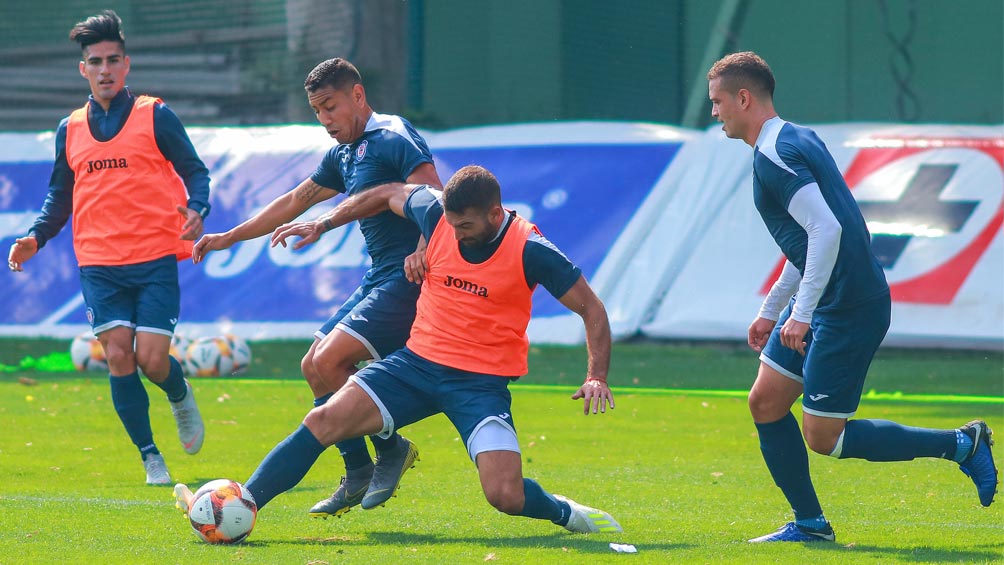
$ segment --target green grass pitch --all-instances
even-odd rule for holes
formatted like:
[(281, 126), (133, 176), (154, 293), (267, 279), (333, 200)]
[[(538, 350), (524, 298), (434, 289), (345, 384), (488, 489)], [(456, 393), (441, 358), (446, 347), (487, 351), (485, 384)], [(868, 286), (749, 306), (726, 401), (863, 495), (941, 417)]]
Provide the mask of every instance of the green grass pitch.
[[(351, 511), (341, 519), (309, 519), (305, 510), (335, 487), (343, 467), (336, 452), (328, 450), (298, 487), (271, 502), (259, 515), (256, 528), (244, 545), (216, 547), (199, 542), (172, 503), (170, 488), (144, 486), (142, 465), (112, 409), (105, 375), (0, 372), (0, 528), (0, 564), (25, 563), (717, 563), (1004, 563), (1004, 505), (980, 508), (972, 483), (950, 461), (934, 460), (892, 463), (837, 461), (810, 453), (813, 476), (825, 510), (837, 531), (837, 544), (751, 546), (743, 540), (770, 531), (789, 519), (789, 509), (764, 467), (743, 397), (653, 389), (669, 386), (686, 389), (740, 389), (749, 385), (757, 358), (739, 348), (616, 345), (612, 372), (618, 408), (604, 415), (583, 417), (580, 403), (568, 399), (585, 363), (581, 348), (540, 348), (531, 353), (531, 375), (513, 389), (515, 419), (522, 445), (525, 476), (536, 478), (546, 489), (610, 511), (624, 526), (624, 534), (574, 535), (549, 523), (500, 515), (484, 501), (473, 466), (449, 421), (440, 415), (403, 430), (421, 449), (421, 462), (405, 476), (400, 493), (383, 508)], [(149, 386), (154, 433), (174, 478), (194, 486), (217, 477), (246, 480), (262, 457), (297, 425), (312, 401), (307, 387), (291, 373), (305, 343), (255, 344), (254, 378), (197, 380), (193, 383), (209, 430), (203, 451), (187, 457), (177, 441), (168, 405), (158, 388)], [(903, 392), (912, 401), (864, 400), (857, 416), (892, 419), (913, 425), (948, 428), (980, 416), (1004, 434), (1000, 353), (881, 352), (868, 383), (882, 392)], [(1, 364), (37, 345), (0, 340)], [(911, 397), (932, 393), (977, 395), (966, 402)], [(617, 554), (608, 547), (611, 542), (636, 545), (639, 554)]]

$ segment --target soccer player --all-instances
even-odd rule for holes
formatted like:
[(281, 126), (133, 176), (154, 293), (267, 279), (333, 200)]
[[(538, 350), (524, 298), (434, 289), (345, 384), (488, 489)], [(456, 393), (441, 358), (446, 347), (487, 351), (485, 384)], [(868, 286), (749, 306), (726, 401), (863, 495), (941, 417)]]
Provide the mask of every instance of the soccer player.
[[(889, 288), (881, 268), (871, 251), (870, 236), (860, 211), (827, 148), (812, 130), (781, 120), (772, 104), (775, 80), (767, 62), (752, 52), (730, 54), (715, 63), (707, 75), (712, 111), (728, 138), (741, 139), (753, 148), (753, 199), (764, 223), (787, 259), (780, 277), (771, 288), (748, 332), (748, 344), (760, 354), (761, 365), (749, 396), (749, 407), (760, 438), (761, 453), (774, 480), (793, 508), (795, 519), (775, 532), (749, 541), (835, 541), (833, 529), (825, 518), (810, 478), (807, 453), (801, 434), (814, 452), (838, 458), (854, 458), (872, 461), (907, 461), (921, 456), (953, 460), (974, 481), (981, 505), (990, 506), (999, 480), (990, 449), (992, 432), (985, 422), (977, 419), (955, 430), (920, 429), (878, 419), (852, 419), (859, 404), (867, 369), (889, 326), (891, 305)], [(802, 434), (790, 408), (803, 392)]]
[(72, 213), (74, 250), (80, 267), (80, 279), (89, 321), (104, 350), (109, 367), (112, 402), (127, 432), (143, 458), (147, 485), (171, 485), (169, 472), (153, 438), (149, 416), (149, 399), (136, 367), (151, 381), (166, 392), (185, 452), (195, 455), (204, 441), (204, 427), (195, 399), (178, 361), (168, 354), (179, 314), (180, 298), (177, 261), (190, 257), (193, 242), (203, 231), (203, 218), (209, 213), (209, 176), (178, 117), (158, 98), (134, 95), (124, 84), (130, 68), (119, 16), (108, 9), (75, 25), (69, 35), (83, 50), (78, 72), (90, 83), (91, 95), (85, 106), (60, 122), (55, 139), (55, 162), (44, 207), (26, 237), (18, 238), (9, 250), (9, 269), (22, 272), (24, 263), (60, 231)]
[[(258, 214), (223, 234), (207, 234), (195, 245), (193, 261), (199, 263), (209, 251), (229, 248), (236, 243), (268, 234), (281, 225), (291, 221), (315, 204), (342, 193), (353, 195), (374, 186), (392, 182), (405, 182), (442, 187), (426, 142), (408, 121), (398, 116), (375, 113), (369, 105), (359, 72), (351, 63), (338, 57), (321, 62), (308, 75), (304, 84), (308, 102), (322, 125), (338, 144), (329, 150), (313, 174), (292, 190), (274, 200)], [(421, 235), (415, 225), (389, 211), (359, 222), (373, 264), (357, 289), (315, 334), (315, 340), (301, 361), (301, 370), (313, 393), (315, 406), (322, 406), (347, 380), (361, 360), (380, 359), (405, 345), (415, 314), (415, 304), (420, 287), (409, 281), (403, 268), (408, 255), (416, 250)], [(378, 457), (375, 466), (362, 438), (347, 438), (337, 444), (347, 469), (340, 485), (330, 497), (317, 503), (308, 512), (313, 517), (338, 516), (361, 503), (365, 509), (380, 505), (393, 495), (403, 473), (419, 456), (413, 443), (393, 432), (388, 438), (371, 436)], [(414, 258), (416, 275), (421, 276), (420, 253)]]
[[(605, 308), (576, 267), (528, 221), (502, 208), (499, 183), (489, 171), (476, 165), (459, 169), (441, 193), (427, 186), (388, 184), (354, 195), (315, 221), (284, 226), (272, 235), (273, 246), (294, 235), (302, 237), (295, 248), (314, 242), (325, 231), (359, 218), (390, 211), (417, 224), (428, 242), (426, 257), (428, 264), (410, 337), (405, 347), (357, 372), (328, 402), (310, 411), (300, 427), (268, 454), (246, 484), (260, 507), (298, 483), (326, 447), (348, 438), (371, 434), (389, 435), (397, 429), (442, 412), (455, 425), (478, 472), (487, 502), (503, 513), (549, 520), (574, 532), (621, 532), (621, 527), (609, 514), (544, 491), (537, 482), (523, 477), (508, 384), (527, 372), (528, 340), (525, 331), (530, 319), (532, 292), (539, 283), (584, 320), (589, 358), (585, 382), (571, 398), (584, 400), (585, 414), (615, 407), (607, 381), (610, 350), (610, 330)], [(179, 507), (186, 510), (191, 494), (184, 485), (176, 486)]]

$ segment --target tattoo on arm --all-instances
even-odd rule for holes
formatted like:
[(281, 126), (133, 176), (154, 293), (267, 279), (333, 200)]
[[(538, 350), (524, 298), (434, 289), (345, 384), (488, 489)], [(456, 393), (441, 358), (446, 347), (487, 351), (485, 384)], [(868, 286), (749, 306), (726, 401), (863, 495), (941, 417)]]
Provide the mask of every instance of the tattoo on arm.
[(323, 187), (308, 179), (295, 190), (295, 197), (301, 201), (308, 202), (312, 200), (324, 187)]

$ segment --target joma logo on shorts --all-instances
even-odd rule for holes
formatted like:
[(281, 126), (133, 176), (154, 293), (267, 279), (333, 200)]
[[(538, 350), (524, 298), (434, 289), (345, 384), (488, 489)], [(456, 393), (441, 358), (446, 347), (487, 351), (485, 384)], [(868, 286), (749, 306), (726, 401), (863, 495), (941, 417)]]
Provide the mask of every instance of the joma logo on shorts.
[(454, 276), (446, 275), (445, 286), (456, 288), (484, 298), (488, 296), (488, 289), (475, 283), (452, 277)]
[(107, 169), (128, 168), (127, 161), (125, 158), (114, 159), (114, 157), (109, 159), (104, 159), (88, 161), (87, 164), (87, 173)]

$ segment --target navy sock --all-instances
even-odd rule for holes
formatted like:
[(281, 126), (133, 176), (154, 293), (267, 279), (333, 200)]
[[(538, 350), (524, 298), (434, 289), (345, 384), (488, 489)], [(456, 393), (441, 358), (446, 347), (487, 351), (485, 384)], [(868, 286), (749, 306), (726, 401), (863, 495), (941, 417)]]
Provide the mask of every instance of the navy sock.
[(187, 387), (185, 383), (183, 370), (179, 362), (173, 356), (169, 356), (170, 368), (167, 378), (162, 383), (154, 383), (167, 393), (168, 400), (171, 402), (179, 402), (184, 399), (187, 394)]
[(571, 513), (569, 505), (563, 501), (559, 501), (542, 489), (538, 483), (531, 479), (523, 478), (525, 503), (523, 508), (518, 515), (532, 518), (549, 520), (556, 524), (564, 526), (567, 522)]
[(868, 419), (848, 420), (843, 433), (842, 441), (834, 451), (834, 456), (841, 458), (856, 458), (875, 462), (908, 461), (918, 457), (926, 457), (954, 459), (956, 455), (957, 443), (955, 430), (937, 430), (906, 426), (888, 420)]
[(961, 463), (967, 459), (973, 447), (973, 439), (971, 438), (965, 433), (956, 428), (955, 433), (957, 444), (956, 453), (952, 459), (957, 463)]
[(375, 434), (370, 436), (369, 437), (375, 449), (378, 453), (391, 451), (399, 446), (401, 437), (398, 433), (394, 432), (389, 438), (384, 439)]
[(338, 442), (335, 445), (339, 450), (344, 461), (347, 471), (352, 471), (372, 464), (372, 460), (367, 448), (364, 438), (355, 438)]
[(276, 496), (294, 487), (306, 474), (325, 448), (305, 425), (300, 425), (294, 432), (281, 442), (268, 454), (245, 484), (260, 509)]
[(821, 513), (820, 515), (816, 517), (797, 519), (795, 520), (796, 525), (815, 530), (822, 530), (826, 528), (829, 523)]
[(810, 477), (807, 451), (795, 417), (789, 412), (786, 416), (775, 422), (763, 424), (755, 423), (760, 441), (760, 448), (765, 462), (775, 483), (782, 491), (794, 511), (796, 519), (811, 519), (823, 514)]
[(137, 372), (122, 376), (115, 376), (109, 375), (113, 405), (130, 438), (139, 450), (144, 460), (147, 454), (158, 454), (159, 450), (155, 447), (149, 416), (149, 397)]
[(323, 405), (332, 397), (334, 393), (328, 393), (318, 398), (315, 398), (313, 402), (314, 407), (318, 407)]

